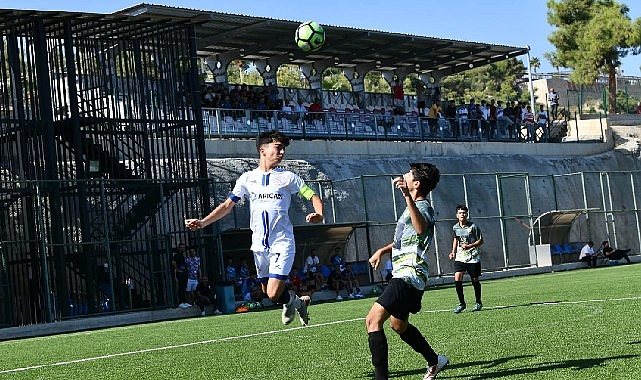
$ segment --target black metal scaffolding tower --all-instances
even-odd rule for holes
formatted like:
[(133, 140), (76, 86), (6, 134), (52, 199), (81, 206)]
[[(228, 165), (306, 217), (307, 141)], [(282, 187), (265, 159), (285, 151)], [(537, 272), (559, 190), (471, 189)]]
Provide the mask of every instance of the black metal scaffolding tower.
[(169, 265), (172, 246), (188, 238), (184, 233), (183, 218), (210, 209), (205, 159), (194, 29), (192, 24), (165, 20), (135, 19), (110, 15), (5, 10), (0, 12), (0, 29), (3, 39), (0, 48), (0, 327), (46, 322), (72, 317), (140, 308), (172, 305), (174, 301)]

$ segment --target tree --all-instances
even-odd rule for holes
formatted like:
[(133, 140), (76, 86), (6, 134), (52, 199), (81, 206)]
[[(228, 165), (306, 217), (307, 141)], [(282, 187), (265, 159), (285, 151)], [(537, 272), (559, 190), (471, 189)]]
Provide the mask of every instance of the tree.
[(532, 69), (534, 72), (535, 74), (537, 71), (539, 67), (540, 69), (541, 64), (540, 59), (537, 57), (532, 57), (530, 60), (530, 65)]
[(616, 111), (616, 68), (621, 64), (620, 59), (631, 53), (639, 55), (641, 43), (641, 20), (632, 21), (628, 16), (629, 7), (612, 0), (563, 0), (559, 1), (549, 0), (547, 4), (548, 8), (548, 23), (558, 28), (547, 38), (556, 48), (554, 56), (560, 66), (573, 69), (569, 79), (578, 84), (593, 84), (600, 74), (608, 75), (609, 80), (608, 91), (608, 110), (612, 113)]
[(458, 103), (461, 101), (466, 101), (470, 98), (479, 99), (526, 100), (528, 100), (528, 93), (524, 91), (519, 85), (526, 71), (526, 69), (522, 61), (515, 58), (506, 60), (483, 66), (445, 77), (441, 82), (443, 99), (454, 100)]

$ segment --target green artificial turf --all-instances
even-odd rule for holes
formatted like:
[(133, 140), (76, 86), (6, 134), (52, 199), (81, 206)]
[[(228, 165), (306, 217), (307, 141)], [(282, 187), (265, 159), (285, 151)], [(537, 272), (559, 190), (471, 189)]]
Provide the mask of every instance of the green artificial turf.
[[(280, 310), (272, 309), (233, 315), (212, 316), (20, 340), (0, 342), (0, 379), (322, 379), (372, 379), (371, 365), (364, 319), (375, 298), (369, 298), (311, 305), (311, 326), (302, 329), (296, 320), (290, 327), (280, 324)], [(600, 379), (641, 379), (641, 265), (636, 264), (482, 281), (484, 310), (474, 313), (467, 310), (456, 316), (452, 311), (458, 302), (453, 286), (433, 287), (425, 293), (422, 312), (410, 317), (410, 321), (424, 334), (435, 350), (448, 356), (451, 362), (438, 379)], [(386, 326), (389, 347), (390, 379), (422, 379), (426, 363)], [(466, 281), (465, 292), (469, 305), (474, 303), (473, 290)]]

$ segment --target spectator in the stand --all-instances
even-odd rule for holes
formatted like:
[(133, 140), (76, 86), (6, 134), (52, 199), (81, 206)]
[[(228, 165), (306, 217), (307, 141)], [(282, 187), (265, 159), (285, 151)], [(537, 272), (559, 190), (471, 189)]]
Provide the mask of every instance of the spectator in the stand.
[(527, 142), (535, 142), (536, 138), (536, 129), (535, 116), (531, 109), (531, 105), (526, 105), (526, 111), (523, 115), (523, 119), (524, 127), (527, 132)]
[(404, 110), (404, 91), (402, 83), (399, 79), (395, 79), (391, 87), (393, 100), (393, 104), (395, 107), (399, 107)]
[(281, 108), (281, 116), (291, 121), (292, 120), (293, 104), (291, 104), (291, 105), (286, 102), (284, 102)]
[(480, 104), (477, 104), (477, 114), (479, 117), (482, 134), (482, 136), (489, 136), (488, 131), (489, 109), (485, 100), (481, 100)]
[(186, 260), (185, 256), (186, 248), (184, 243), (179, 243), (174, 254), (172, 258), (172, 264), (174, 271), (176, 282), (176, 286), (178, 298), (179, 306), (181, 308), (185, 308), (193, 306), (186, 302), (186, 291), (188, 276), (186, 264)]
[(440, 103), (440, 101), (435, 101), (432, 105), (429, 111), (428, 116), (428, 124), (430, 128), (430, 133), (431, 135), (435, 135), (437, 130), (438, 124), (438, 119), (442, 117), (441, 113), (442, 111)]
[(252, 270), (249, 274), (249, 278), (245, 281), (244, 286), (242, 291), (244, 297), (242, 298), (246, 301), (260, 301), (264, 298), (264, 294), (258, 299), (251, 294), (254, 293), (255, 295), (258, 290), (262, 295), (262, 291), (260, 283), (256, 277), (256, 271)]
[(469, 103), (467, 105), (467, 114), (469, 122), (469, 135), (471, 136), (477, 134), (479, 129), (480, 125), (477, 106), (474, 98), (471, 98)]
[(322, 119), (322, 115), (323, 109), (321, 104), (321, 100), (319, 98), (315, 98), (314, 102), (310, 105), (307, 109), (308, 114), (307, 121), (311, 123), (314, 119), (318, 120)]
[(334, 248), (334, 252), (330, 258), (330, 264), (333, 265), (339, 265), (340, 272), (344, 272), (346, 267), (345, 265), (345, 261), (342, 255), (341, 254), (341, 248), (337, 246)]
[(320, 269), (320, 260), (317, 254), (315, 249), (311, 249), (309, 254), (305, 260), (304, 271), (306, 279), (310, 279), (313, 281), (313, 285), (316, 290), (321, 290), (323, 283), (323, 276)]
[(269, 98), (271, 101), (275, 102), (279, 100), (279, 91), (277, 87), (274, 83), (270, 83), (267, 89)]
[(495, 103), (495, 99), (492, 99), (489, 104), (488, 107), (488, 120), (490, 128), (490, 137), (495, 139), (498, 135), (497, 130), (497, 108)]
[(185, 260), (188, 276), (186, 291), (190, 294), (190, 300), (193, 304), (196, 295), (195, 291), (201, 276), (200, 269), (201, 258), (196, 255), (196, 248), (190, 248), (188, 256)]
[(222, 108), (226, 109), (230, 109), (232, 108), (232, 104), (230, 95), (225, 95), (219, 105), (221, 109)]
[(307, 109), (304, 105), (303, 99), (302, 98), (298, 98), (297, 104), (293, 107), (292, 122), (297, 123), (302, 120), (303, 115), (305, 115), (307, 111)]
[(513, 105), (512, 106), (512, 112), (514, 116), (514, 126), (513, 130), (514, 134), (514, 137), (518, 139), (520, 138), (520, 127), (523, 119), (522, 118), (523, 113), (519, 103), (518, 101), (514, 101)]
[(641, 101), (640, 101), (637, 106), (636, 110), (636, 114), (641, 114)]
[(617, 249), (615, 250), (610, 246), (608, 241), (603, 241), (601, 246), (601, 250), (604, 256), (611, 260), (616, 260), (625, 259), (629, 265), (631, 262), (628, 253), (632, 249), (623, 250)]
[(425, 115), (426, 104), (426, 100), (425, 87), (423, 83), (419, 83), (417, 86), (416, 91), (417, 108), (418, 110), (419, 116), (424, 117)]
[(203, 106), (206, 107), (213, 107), (216, 96), (215, 92), (213, 87), (207, 87), (207, 89), (203, 99)]
[(346, 263), (345, 278), (348, 286), (349, 298), (362, 298), (364, 297), (359, 286), (359, 282), (356, 276), (353, 272), (351, 263)]
[(222, 314), (214, 303), (215, 297), (208, 280), (208, 276), (202, 276), (196, 287), (195, 292), (195, 303), (199, 308), (201, 312), (201, 316), (206, 316), (205, 308), (207, 305), (214, 304), (214, 310), (213, 314), (218, 315)]
[(238, 104), (238, 109), (250, 109), (250, 103), (247, 95), (243, 95), (239, 97)]
[(242, 257), (241, 260), (240, 264), (236, 269), (236, 286), (240, 292), (237, 293), (241, 294), (242, 292), (243, 287), (245, 283), (249, 278), (249, 270), (246, 257)]
[(237, 274), (235, 266), (233, 265), (233, 261), (232, 257), (228, 256), (226, 260), (225, 273), (225, 281), (235, 283), (237, 276)]
[(579, 262), (585, 262), (588, 264), (588, 268), (596, 268), (597, 256), (594, 250), (593, 245), (593, 241), (588, 241), (586, 245), (582, 247), (579, 257)]
[(449, 100), (448, 103), (445, 113), (445, 116), (449, 122), (451, 126), (453, 135), (456, 139), (460, 134), (458, 122), (457, 123), (456, 116), (457, 112), (454, 100)]
[(290, 290), (291, 290), (300, 297), (302, 294), (302, 292), (306, 291), (303, 286), (303, 282), (298, 272), (298, 267), (294, 266), (293, 266), (288, 277), (288, 281), (290, 286)]
[(339, 301), (344, 299), (340, 294), (341, 289), (345, 289), (348, 294), (349, 292), (349, 284), (346, 279), (338, 264), (333, 265), (333, 269), (328, 278), (327, 283), (330, 289), (335, 291), (337, 296), (335, 299)]
[(464, 100), (461, 100), (460, 105), (457, 111), (458, 122), (460, 129), (461, 135), (468, 136), (470, 129), (469, 114), (467, 105), (465, 104)]
[(500, 100), (498, 100), (496, 109), (497, 119), (497, 133), (502, 137), (506, 137), (508, 128), (510, 131), (509, 135), (512, 136), (511, 125), (513, 121), (511, 120), (510, 115), (512, 114), (511, 109), (509, 106), (505, 108), (503, 106), (503, 102)]
[(537, 131), (540, 127), (544, 132), (543, 133), (545, 134), (547, 126), (548, 118), (548, 112), (545, 110), (544, 105), (541, 104), (537, 113), (536, 117), (537, 127)]
[(559, 96), (557, 92), (556, 92), (554, 88), (550, 88), (549, 91), (548, 95), (548, 99), (552, 115), (552, 117), (556, 119), (557, 114), (558, 110), (559, 100)]

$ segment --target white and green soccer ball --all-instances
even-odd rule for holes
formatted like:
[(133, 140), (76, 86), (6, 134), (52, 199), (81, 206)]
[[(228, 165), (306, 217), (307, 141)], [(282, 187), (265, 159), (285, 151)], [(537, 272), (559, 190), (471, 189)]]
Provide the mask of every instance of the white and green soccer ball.
[(323, 27), (319, 24), (312, 21), (301, 23), (298, 27), (295, 34), (295, 40), (298, 47), (305, 52), (315, 51), (321, 48), (325, 41), (325, 33)]

